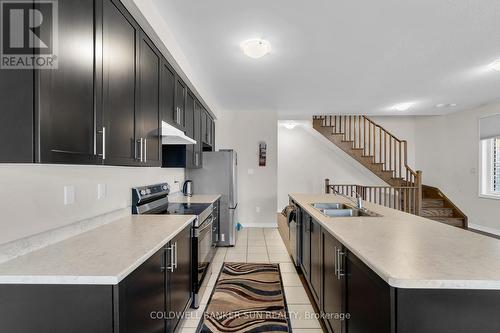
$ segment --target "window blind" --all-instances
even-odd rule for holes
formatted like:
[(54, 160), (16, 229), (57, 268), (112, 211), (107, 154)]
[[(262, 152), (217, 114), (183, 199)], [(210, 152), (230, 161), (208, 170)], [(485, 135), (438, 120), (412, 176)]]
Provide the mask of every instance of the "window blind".
[(496, 137), (500, 137), (500, 115), (494, 115), (492, 116), (488, 116), (480, 119), (480, 139), (482, 140), (491, 139)]
[(493, 153), (492, 166), (493, 170), (492, 171), (492, 187), (493, 192), (498, 193), (500, 193), (500, 137), (496, 137), (498, 138), (493, 139)]

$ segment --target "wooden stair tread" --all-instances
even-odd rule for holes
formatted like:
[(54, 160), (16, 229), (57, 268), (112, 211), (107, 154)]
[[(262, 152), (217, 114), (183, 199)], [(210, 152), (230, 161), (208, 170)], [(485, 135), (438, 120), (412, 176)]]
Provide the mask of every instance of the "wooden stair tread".
[(451, 217), (427, 217), (430, 219), (434, 221), (444, 223), (455, 227), (459, 227), (463, 228), (464, 226), (464, 220), (463, 218)]
[(453, 210), (452, 208), (440, 207), (426, 207), (421, 209), (421, 216), (426, 217), (452, 217), (453, 215)]
[(435, 208), (444, 207), (444, 201), (443, 199), (427, 198), (423, 198), (422, 203), (422, 207), (425, 208)]

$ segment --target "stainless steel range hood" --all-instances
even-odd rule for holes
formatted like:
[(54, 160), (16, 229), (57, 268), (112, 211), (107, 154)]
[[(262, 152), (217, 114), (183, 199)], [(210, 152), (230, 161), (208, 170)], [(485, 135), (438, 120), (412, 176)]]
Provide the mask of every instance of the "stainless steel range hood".
[(162, 145), (192, 145), (198, 143), (192, 139), (185, 135), (185, 133), (171, 125), (163, 121), (162, 122)]

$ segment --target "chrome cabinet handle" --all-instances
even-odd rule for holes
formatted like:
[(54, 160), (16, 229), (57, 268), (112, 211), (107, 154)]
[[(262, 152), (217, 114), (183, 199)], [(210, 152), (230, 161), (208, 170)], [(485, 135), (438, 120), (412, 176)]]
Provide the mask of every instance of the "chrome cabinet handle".
[(334, 248), (335, 255), (334, 258), (334, 270), (335, 274), (334, 272), (336, 278), (338, 279), (338, 250), (336, 245)]
[(147, 160), (147, 138), (144, 138), (144, 161), (146, 164)]
[[(102, 134), (102, 154), (98, 154), (100, 155), (104, 161), (106, 158), (106, 127), (103, 126), (101, 131), (98, 131), (99, 134)], [(93, 153), (96, 154), (96, 152)]]
[(139, 162), (143, 162), (143, 138), (139, 138), (141, 139), (137, 140), (137, 143), (139, 143), (139, 155), (138, 159), (137, 157), (135, 158), (141, 161)]
[(195, 165), (198, 166), (199, 164), (199, 155), (197, 151), (195, 154)]
[(175, 268), (174, 265), (174, 247), (173, 245), (169, 245), (171, 246), (167, 247), (167, 250), (170, 251), (170, 265), (166, 268), (171, 272), (173, 272)]
[(175, 257), (174, 255), (175, 260), (174, 265), (174, 269), (177, 269), (178, 265), (178, 251), (177, 242), (175, 242), (174, 245)]
[(337, 270), (337, 279), (339, 280), (346, 275), (344, 271), (343, 263), (342, 258), (346, 253), (341, 251), (341, 249), (336, 248), (336, 256), (337, 266), (336, 264)]

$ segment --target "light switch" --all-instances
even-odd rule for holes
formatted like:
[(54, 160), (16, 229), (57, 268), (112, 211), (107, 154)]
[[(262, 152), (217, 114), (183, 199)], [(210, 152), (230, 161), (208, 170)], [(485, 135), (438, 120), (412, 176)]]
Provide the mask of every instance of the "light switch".
[(68, 186), (64, 186), (64, 205), (69, 205), (74, 204), (75, 200), (75, 187), (72, 185), (66, 185)]
[(253, 175), (254, 173), (254, 169), (248, 169), (248, 173), (249, 175)]
[(98, 184), (97, 189), (97, 199), (100, 200), (105, 198), (106, 196), (106, 184)]
[(256, 212), (259, 213), (261, 212), (261, 209), (258, 205), (256, 208)]

